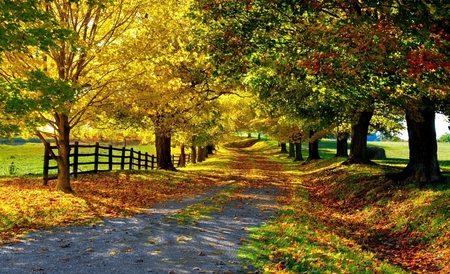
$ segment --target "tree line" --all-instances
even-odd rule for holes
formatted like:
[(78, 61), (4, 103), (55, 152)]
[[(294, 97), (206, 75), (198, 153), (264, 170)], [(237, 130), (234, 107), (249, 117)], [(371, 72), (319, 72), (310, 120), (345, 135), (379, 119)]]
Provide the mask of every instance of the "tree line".
[(309, 159), (319, 158), (317, 142), (325, 136), (334, 136), (338, 141), (337, 155), (347, 156), (347, 139), (352, 138), (348, 163), (369, 163), (366, 153), (366, 139), (369, 129), (378, 129), (388, 134), (401, 128), (400, 121), (406, 119), (409, 136), (410, 162), (401, 174), (400, 179), (412, 178), (422, 183), (439, 183), (444, 181), (438, 164), (434, 116), (437, 111), (448, 115), (450, 58), (448, 53), (450, 40), (449, 9), (444, 1), (395, 1), (355, 0), (330, 1), (244, 0), (171, 0), (57, 1), (21, 0), (0, 2), (0, 85), (1, 137), (36, 135), (45, 143), (47, 137), (55, 140), (58, 152), (47, 149), (58, 165), (58, 189), (71, 193), (69, 159), (71, 138), (102, 134), (127, 138), (143, 136), (156, 145), (158, 164), (160, 169), (175, 169), (170, 157), (172, 144), (190, 147), (194, 156), (198, 149), (214, 143), (228, 133), (241, 130), (263, 132), (275, 137), (281, 142), (291, 142), (299, 147), (303, 139), (309, 143)]
[(333, 1), (321, 0), (293, 1), (271, 0), (221, 1), (198, 0), (191, 17), (208, 26), (197, 43), (198, 47), (207, 50), (215, 67), (217, 76), (230, 86), (243, 85), (255, 91), (270, 108), (270, 112), (282, 117), (287, 125), (291, 124), (291, 131), (284, 134), (283, 138), (298, 143), (302, 138), (295, 138), (295, 131), (299, 131), (310, 144), (309, 158), (319, 158), (314, 142), (326, 135), (333, 135), (338, 141), (337, 154), (346, 154), (347, 138), (351, 137), (350, 154), (347, 164), (359, 163), (370, 164), (366, 152), (368, 130), (377, 129), (388, 133), (399, 129), (400, 121), (405, 120), (409, 136), (409, 163), (399, 176), (400, 180), (411, 178), (422, 184), (441, 183), (445, 181), (439, 168), (434, 120), (436, 111), (449, 115), (450, 32), (449, 5), (444, 1), (397, 1), (353, 0)]

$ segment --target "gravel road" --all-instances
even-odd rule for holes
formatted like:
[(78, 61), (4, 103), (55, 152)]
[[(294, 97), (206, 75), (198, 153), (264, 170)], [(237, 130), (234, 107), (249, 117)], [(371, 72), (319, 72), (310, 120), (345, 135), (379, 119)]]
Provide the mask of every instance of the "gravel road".
[[(281, 167), (255, 152), (235, 148), (232, 163), (220, 180), (226, 183), (210, 189), (207, 193), (161, 204), (157, 204), (147, 210), (146, 214), (141, 214), (131, 218), (104, 219), (103, 223), (91, 226), (83, 226), (59, 228), (49, 231), (39, 231), (26, 235), (19, 243), (7, 244), (0, 248), (0, 274), (9, 273), (57, 274), (112, 273), (229, 273), (257, 273), (261, 272), (238, 257), (238, 250), (249, 238), (253, 228), (261, 226), (275, 217), (279, 208), (278, 199), (285, 190), (277, 188), (290, 181), (280, 171)], [(195, 222), (181, 223), (170, 217), (191, 205), (207, 206), (215, 203), (220, 205), (220, 209)], [(234, 188), (233, 196), (219, 200), (230, 186)], [(236, 191), (236, 186), (242, 187)]]
[(238, 273), (259, 272), (251, 266), (245, 265), (237, 255), (238, 249), (250, 235), (252, 227), (261, 226), (276, 214), (276, 197), (279, 193), (276, 188), (250, 188), (239, 194), (241, 198), (230, 200), (221, 211), (210, 215), (211, 219), (203, 219), (192, 225), (181, 225), (167, 217), (191, 204), (199, 203), (218, 194), (222, 189), (217, 188), (210, 192), (178, 202), (170, 202), (159, 204), (148, 210), (148, 214), (142, 214), (132, 218), (105, 219), (102, 225), (61, 228), (50, 231), (40, 231), (29, 234), (19, 243), (5, 245), (0, 250), (0, 273), (116, 273)]

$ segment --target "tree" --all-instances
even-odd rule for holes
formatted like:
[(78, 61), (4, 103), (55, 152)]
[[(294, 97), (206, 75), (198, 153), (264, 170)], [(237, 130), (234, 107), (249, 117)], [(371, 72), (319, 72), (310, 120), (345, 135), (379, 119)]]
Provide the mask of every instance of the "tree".
[[(0, 64), (4, 61), (5, 55), (13, 53), (30, 53), (30, 48), (36, 48), (44, 52), (49, 52), (50, 49), (56, 48), (61, 41), (69, 40), (71, 32), (61, 27), (52, 15), (45, 11), (39, 9), (40, 1), (29, 0), (23, 1), (13, 1), (1, 2), (0, 7), (0, 37), (2, 37), (0, 44)], [(18, 105), (12, 104), (9, 101), (11, 97), (10, 91), (14, 89), (10, 87), (10, 76), (2, 66), (0, 73), (0, 85), (2, 92), (0, 92), (0, 109), (2, 112), (2, 117), (0, 123), (0, 136), (4, 138), (8, 138), (20, 132), (21, 126), (21, 121), (13, 115), (17, 110), (22, 116), (24, 112), (17, 109)], [(41, 76), (39, 79), (34, 78), (35, 84), (51, 84), (52, 80)], [(37, 83), (38, 80), (42, 82)]]
[(0, 35), (2, 38), (0, 42), (0, 53), (7, 52), (29, 52), (30, 46), (39, 48), (42, 51), (48, 52), (52, 48), (57, 47), (60, 41), (63, 41), (69, 38), (70, 31), (62, 28), (51, 14), (44, 10), (40, 9), (40, 0), (23, 0), (21, 1), (5, 1), (0, 4), (0, 30)]
[[(10, 79), (14, 79), (11, 102), (17, 104), (23, 101), (23, 107), (31, 113), (24, 121), (34, 129), (43, 141), (52, 157), (56, 159), (58, 166), (58, 179), (57, 188), (65, 192), (72, 192), (69, 173), (70, 135), (71, 130), (77, 125), (82, 124), (90, 117), (94, 117), (93, 108), (102, 104), (107, 98), (123, 89), (126, 84), (125, 80), (133, 77), (133, 73), (127, 70), (130, 65), (136, 61), (136, 53), (142, 51), (146, 45), (140, 45), (139, 50), (130, 46), (136, 46), (133, 35), (130, 31), (133, 24), (142, 19), (139, 11), (145, 10), (146, 5), (139, 2), (131, 2), (125, 0), (111, 1), (66, 1), (52, 2), (44, 1), (39, 3), (39, 9), (50, 13), (58, 24), (76, 34), (73, 42), (60, 41), (57, 48), (53, 49), (46, 53), (32, 47), (29, 53), (20, 53), (6, 54), (5, 58), (10, 65), (4, 74)], [(52, 152), (44, 137), (51, 136), (55, 139), (58, 149), (58, 153)], [(50, 83), (38, 85), (36, 81), (44, 77), (51, 79)], [(48, 124), (53, 131), (46, 131), (38, 128), (38, 124)], [(29, 84), (23, 81), (24, 77)], [(135, 52), (130, 52), (131, 47)]]
[[(305, 1), (297, 2), (275, 1), (206, 1), (198, 1), (203, 17), (214, 30), (207, 38), (211, 46), (209, 50), (217, 64), (217, 75), (248, 75), (255, 71), (263, 72), (265, 77), (255, 80), (256, 86), (265, 87), (257, 91), (265, 97), (275, 97), (280, 102), (292, 101), (303, 104), (298, 110), (306, 109), (304, 103), (312, 101), (321, 103), (309, 105), (310, 110), (318, 111), (325, 104), (328, 111), (317, 115), (326, 127), (333, 124), (337, 116), (345, 116), (338, 120), (352, 123), (352, 142), (349, 162), (368, 162), (365, 154), (367, 133), (373, 113), (380, 107), (392, 110), (403, 109), (412, 128), (420, 128), (424, 125), (432, 123), (433, 116), (428, 115), (426, 111), (443, 109), (441, 104), (447, 101), (449, 63), (448, 58), (449, 27), (447, 21), (449, 10), (442, 1), (433, 1), (402, 4), (392, 1), (353, 0), (335, 1)], [(413, 157), (407, 170), (415, 178), (420, 178), (423, 183), (442, 180), (436, 158), (429, 167), (423, 158)], [(435, 159), (435, 141), (430, 134), (419, 137), (426, 145), (410, 147), (411, 150), (424, 150), (416, 155), (432, 152), (428, 159)], [(422, 135), (422, 131), (410, 131), (412, 135)], [(318, 120), (307, 114), (308, 120)]]

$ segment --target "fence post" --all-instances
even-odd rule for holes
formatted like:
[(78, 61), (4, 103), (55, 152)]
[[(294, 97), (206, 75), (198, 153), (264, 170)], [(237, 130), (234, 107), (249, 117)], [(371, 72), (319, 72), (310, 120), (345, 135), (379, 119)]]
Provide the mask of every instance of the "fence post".
[(94, 165), (94, 172), (97, 173), (98, 173), (98, 169), (99, 155), (99, 142), (96, 142), (95, 146)]
[(74, 179), (77, 179), (78, 166), (79, 160), (78, 162), (79, 146), (79, 142), (77, 141), (74, 146), (73, 161), (73, 175)]
[(110, 172), (113, 168), (113, 148), (111, 144), (109, 146), (108, 158), (109, 157), (108, 161), (109, 163), (109, 170)]
[(142, 169), (141, 168), (141, 155), (142, 155), (141, 151), (138, 151), (138, 170)]
[(154, 155), (151, 155), (151, 169), (153, 170), (154, 169), (155, 157)]
[(129, 166), (129, 170), (132, 170), (133, 168), (133, 157), (134, 151), (132, 147), (130, 150), (130, 157)]
[(148, 155), (149, 157), (148, 152), (146, 152), (145, 155), (145, 170), (148, 170), (148, 166), (149, 168), (148, 163)]
[(125, 147), (122, 147), (122, 151), (121, 162), (121, 170), (124, 170), (125, 168), (125, 154), (126, 150)]
[(43, 185), (47, 185), (48, 184), (49, 170), (49, 165), (50, 155), (48, 151), (46, 146), (44, 146), (45, 150), (44, 151), (44, 159), (43, 176)]

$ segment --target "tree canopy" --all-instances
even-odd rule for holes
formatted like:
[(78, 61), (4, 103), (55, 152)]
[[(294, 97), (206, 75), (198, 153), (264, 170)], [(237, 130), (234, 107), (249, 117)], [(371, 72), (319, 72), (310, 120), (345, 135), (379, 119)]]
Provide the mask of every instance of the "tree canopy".
[(54, 138), (58, 146), (58, 153), (52, 153), (60, 168), (58, 189), (71, 192), (68, 167), (70, 138), (73, 132), (86, 136), (102, 129), (104, 134), (123, 137), (154, 132), (160, 168), (174, 169), (169, 156), (172, 138), (181, 145), (202, 146), (214, 141), (221, 132), (239, 130), (269, 132), (284, 142), (307, 140), (312, 144), (325, 136), (332, 136), (344, 140), (351, 136), (350, 163), (369, 163), (366, 154), (367, 133), (371, 130), (379, 130), (387, 134), (400, 129), (399, 122), (406, 119), (410, 140), (410, 162), (400, 177), (412, 177), (424, 183), (443, 181), (436, 155), (435, 129), (431, 125), (436, 112), (450, 114), (449, 104), (450, 40), (449, 5), (442, 1), (422, 1), (418, 2), (361, 0), (328, 1), (236, 0), (173, 0), (56, 1), (25, 0), (0, 2), (0, 33), (4, 38), (0, 43), (0, 108), (3, 114), (0, 132), (3, 136), (16, 134), (19, 129), (36, 134), (44, 141), (49, 136)]

